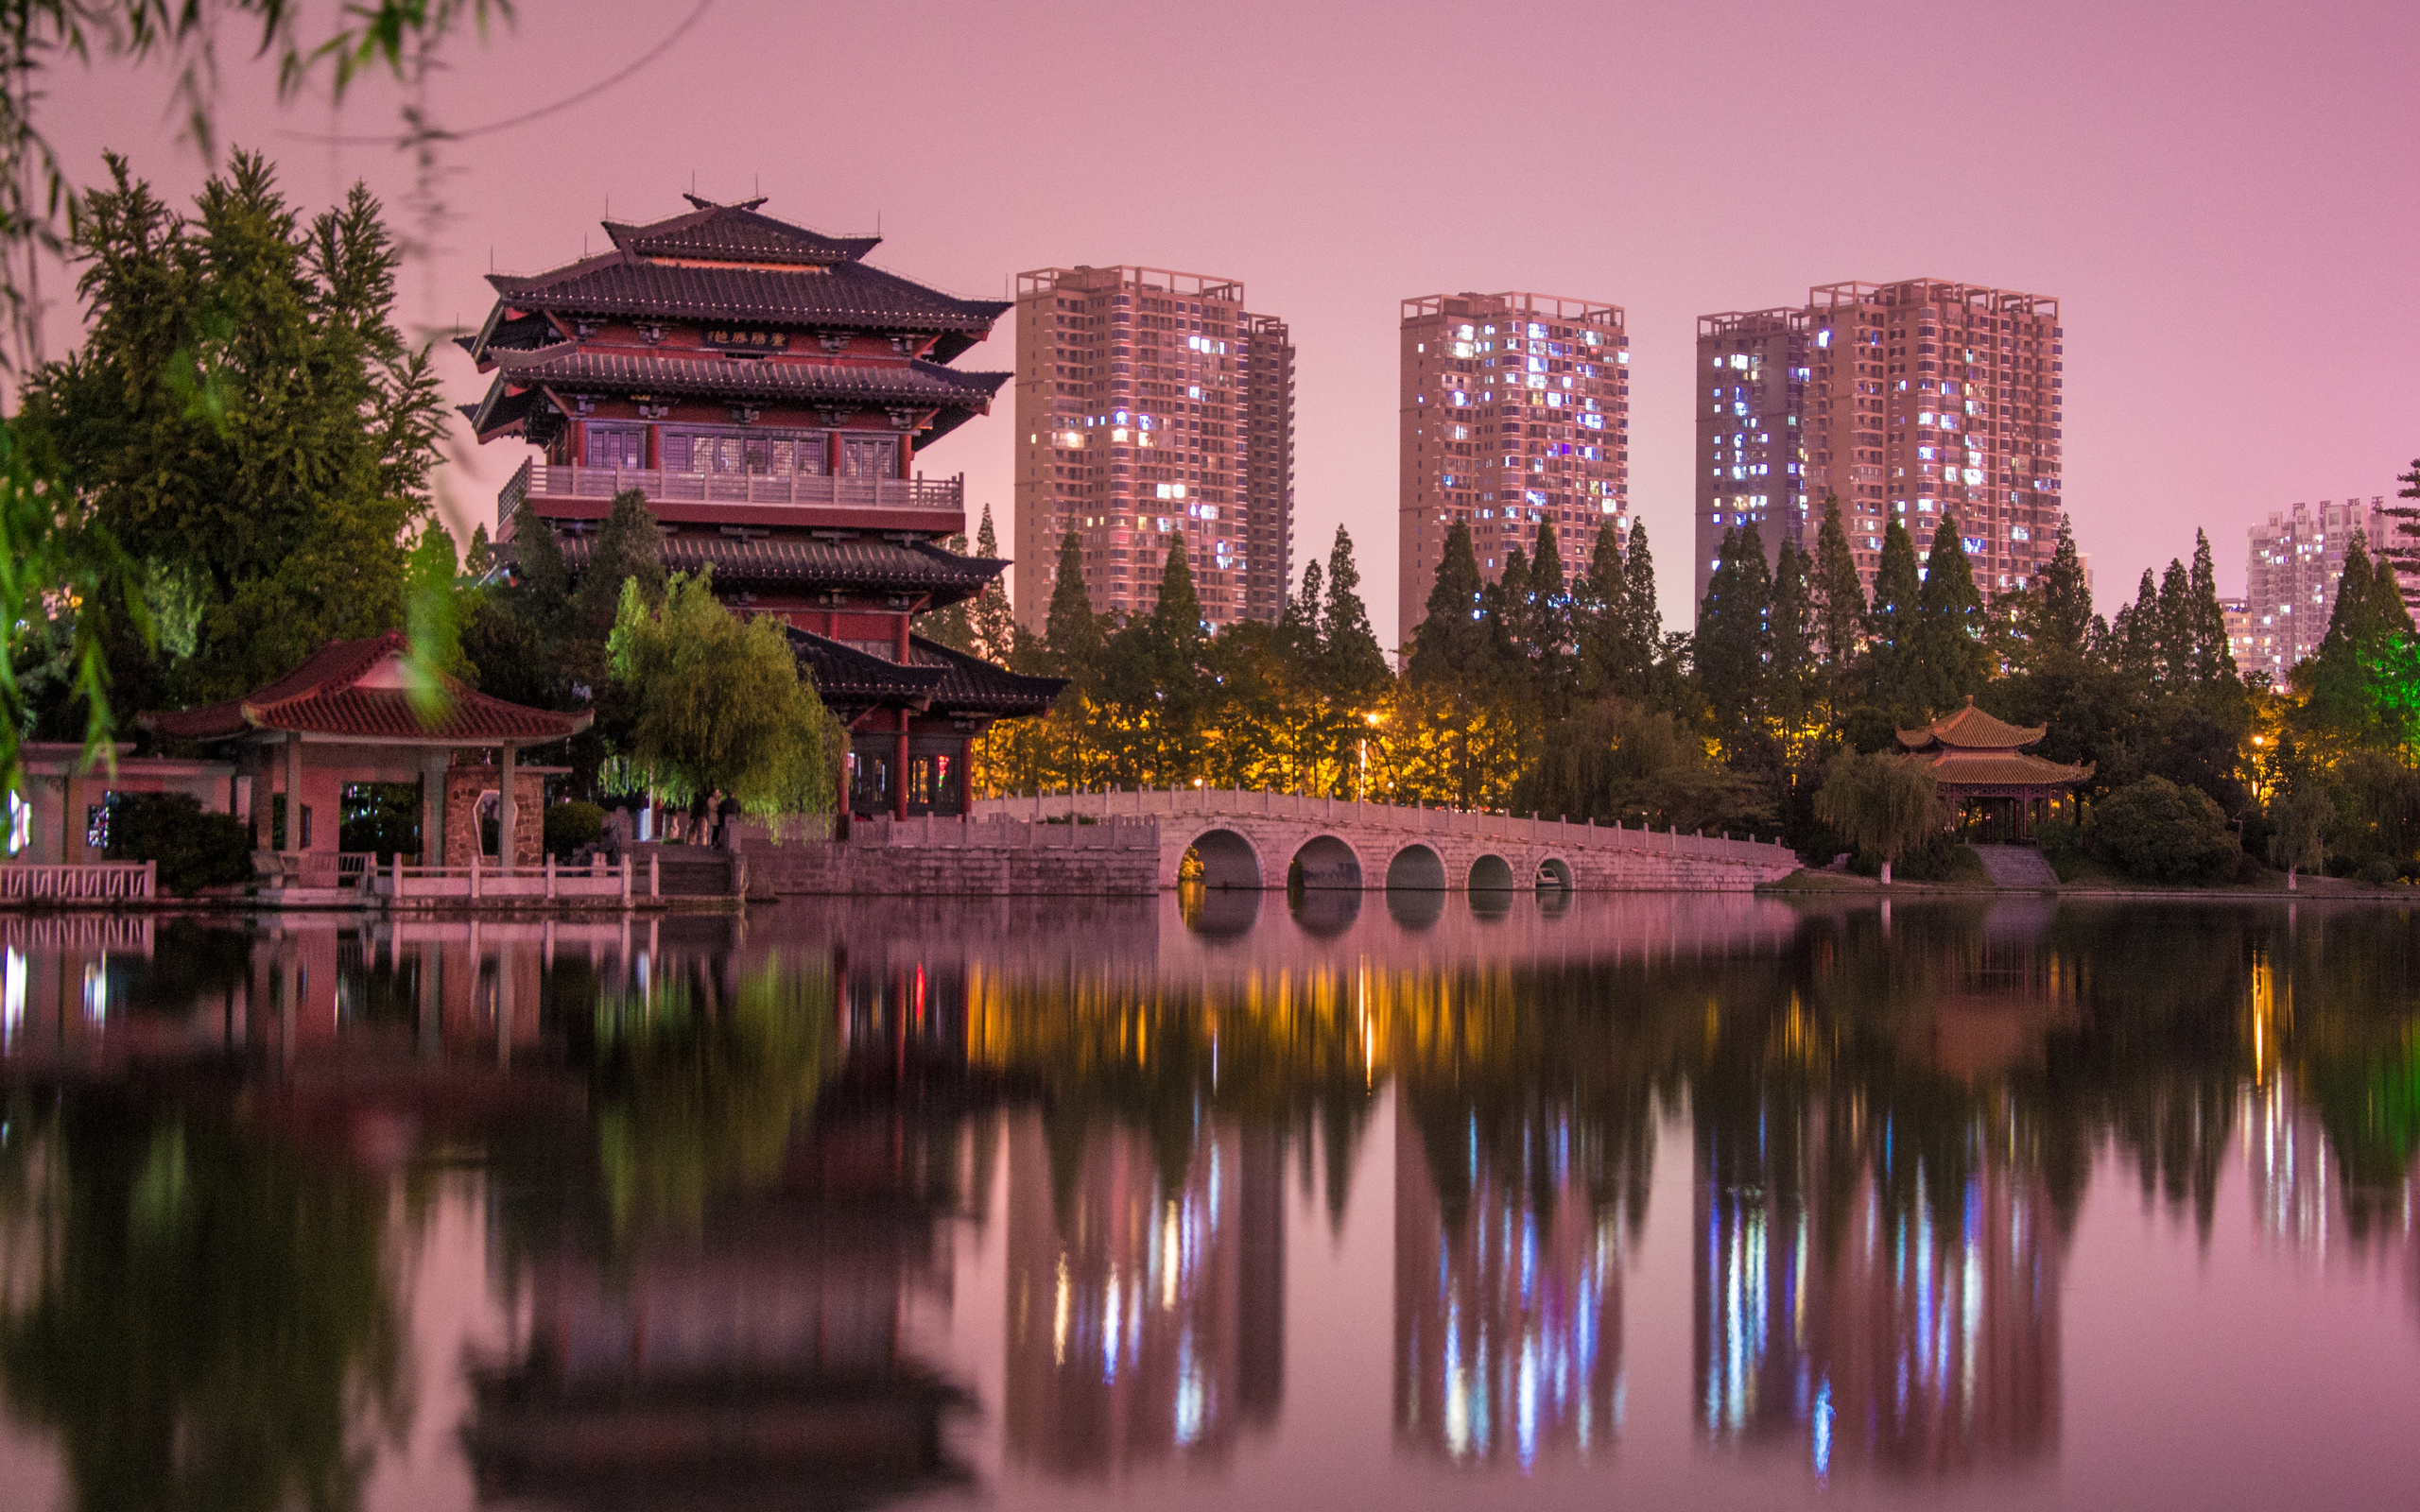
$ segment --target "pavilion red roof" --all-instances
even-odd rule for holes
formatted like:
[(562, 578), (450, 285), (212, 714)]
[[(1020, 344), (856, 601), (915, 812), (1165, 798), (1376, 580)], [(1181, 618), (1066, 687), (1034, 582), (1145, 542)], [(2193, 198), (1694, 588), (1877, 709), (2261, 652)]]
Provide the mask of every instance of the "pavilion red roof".
[(1947, 716), (1936, 719), (1923, 729), (1897, 731), (1897, 741), (1910, 751), (1938, 747), (1953, 750), (2013, 753), (2044, 738), (2048, 726), (2027, 728), (2008, 724), (1977, 708), (1970, 694), (1963, 707)]
[(169, 740), (216, 741), (259, 732), (286, 732), (337, 739), (468, 747), (546, 743), (578, 734), (593, 722), (593, 713), (565, 713), (529, 708), (494, 698), (441, 675), (452, 697), (449, 711), (433, 726), (424, 723), (410, 702), (406, 637), (393, 631), (372, 638), (327, 643), (290, 674), (245, 697), (187, 711), (144, 713), (140, 721)]

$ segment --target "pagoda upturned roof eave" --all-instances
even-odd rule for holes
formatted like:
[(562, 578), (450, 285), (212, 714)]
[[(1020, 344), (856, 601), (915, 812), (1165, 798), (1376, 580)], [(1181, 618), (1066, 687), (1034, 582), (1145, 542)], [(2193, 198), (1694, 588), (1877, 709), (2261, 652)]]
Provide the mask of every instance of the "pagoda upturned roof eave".
[[(1011, 565), (1007, 560), (963, 557), (924, 541), (772, 539), (742, 540), (705, 534), (678, 534), (662, 541), (658, 558), (666, 570), (692, 573), (712, 566), (717, 585), (803, 589), (905, 590), (933, 596), (937, 607), (977, 595)], [(566, 569), (576, 576), (584, 570), (593, 547), (592, 539), (575, 536), (560, 542)]]
[(922, 360), (889, 364), (804, 362), (780, 358), (690, 357), (602, 352), (567, 342), (525, 352), (498, 351), (492, 353), (501, 378), (519, 387), (542, 385), (623, 392), (813, 403), (829, 400), (863, 404), (907, 404), (919, 407), (984, 409), (1013, 374), (962, 371)]
[(443, 712), (434, 721), (424, 720), (407, 690), (391, 672), (409, 650), (404, 634), (391, 631), (372, 638), (329, 642), (286, 676), (244, 697), (192, 710), (144, 713), (139, 721), (168, 739), (208, 742), (271, 731), (329, 740), (436, 747), (485, 747), (550, 743), (581, 732), (593, 722), (593, 712), (564, 713), (509, 703), (438, 675), (447, 696)]
[(1896, 730), (1897, 743), (1909, 750), (1920, 750), (1935, 746), (1958, 750), (2013, 752), (2042, 740), (2048, 726), (2020, 727), (2003, 721), (1976, 707), (1970, 695), (1962, 708), (1920, 729)]

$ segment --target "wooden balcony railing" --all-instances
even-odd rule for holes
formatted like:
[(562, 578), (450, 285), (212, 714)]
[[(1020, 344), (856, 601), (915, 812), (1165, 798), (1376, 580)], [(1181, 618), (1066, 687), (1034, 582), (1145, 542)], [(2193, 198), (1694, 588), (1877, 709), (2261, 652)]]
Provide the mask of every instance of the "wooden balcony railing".
[(637, 489), (650, 501), (871, 509), (963, 512), (963, 474), (945, 478), (872, 479), (808, 474), (689, 473), (652, 469), (623, 469), (542, 464), (527, 461), (498, 494), (499, 520), (505, 520), (527, 499), (608, 499), (624, 490)]

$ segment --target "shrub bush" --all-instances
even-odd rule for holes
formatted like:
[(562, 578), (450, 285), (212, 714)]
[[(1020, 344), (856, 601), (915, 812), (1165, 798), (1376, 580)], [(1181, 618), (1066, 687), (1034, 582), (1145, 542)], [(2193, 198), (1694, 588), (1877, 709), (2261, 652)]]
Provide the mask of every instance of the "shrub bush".
[(602, 834), (605, 811), (596, 804), (575, 800), (558, 804), (545, 810), (544, 817), (544, 847), (560, 862), (568, 862), (577, 850), (596, 843)]
[(2149, 777), (2113, 792), (2093, 806), (2087, 819), (2087, 838), (2094, 852), (2122, 871), (2141, 879), (2176, 883), (2222, 881), (2232, 875), (2239, 850), (2233, 831), (2216, 802), (2197, 789), (2183, 788), (2160, 777)]
[(2034, 837), (2038, 848), (2047, 854), (2069, 854), (2081, 850), (2083, 844), (2082, 833), (2073, 821), (2050, 817), (2034, 827)]
[(238, 885), (252, 879), (251, 833), (245, 823), (232, 816), (205, 811), (196, 799), (181, 793), (125, 794), (112, 804), (109, 820), (110, 842), (104, 854), (112, 861), (157, 862), (160, 889), (186, 897), (204, 887)]
[(2371, 859), (2362, 865), (2356, 875), (2359, 881), (2373, 886), (2385, 886), (2397, 881), (2400, 874), (2397, 863), (2391, 858), (2380, 856)]

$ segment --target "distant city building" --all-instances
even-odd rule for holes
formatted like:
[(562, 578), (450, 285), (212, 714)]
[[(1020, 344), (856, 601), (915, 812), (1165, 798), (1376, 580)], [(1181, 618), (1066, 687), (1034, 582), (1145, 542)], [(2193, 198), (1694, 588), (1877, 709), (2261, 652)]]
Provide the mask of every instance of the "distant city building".
[(2056, 299), (1929, 279), (1880, 284), (1853, 282), (1815, 286), (1805, 305), (1701, 317), (1698, 340), (1695, 597), (1703, 601), (1725, 529), (1754, 522), (1771, 557), (1786, 540), (1813, 548), (1827, 493), (1837, 493), (1862, 578), (1871, 590), (1888, 519), (1901, 518), (1921, 554), (1929, 550), (1932, 524), (1945, 513), (1955, 517), (1978, 583), (1987, 594), (2021, 588), (2049, 560), (2061, 514), (2062, 334)]
[(2342, 502), (2321, 500), (2315, 507), (2297, 502), (2249, 531), (2246, 605), (2251, 653), (2237, 649), (2238, 674), (2264, 672), (2280, 683), (2294, 665), (2315, 652), (2327, 628), (2352, 534), (2360, 529), (2373, 545), (2389, 539), (2384, 496), (2349, 496)]
[(1017, 623), (1032, 632), (1044, 628), (1063, 535), (1072, 530), (1083, 540), (1087, 593), (1095, 612), (1148, 613), (1155, 607), (1167, 548), (1184, 543), (1204, 619), (1214, 627), (1279, 617), (1288, 593), (1293, 503), (1293, 348), (1283, 321), (1246, 311), (1241, 282), (1147, 267), (1080, 266), (1021, 273), (1017, 288), (1016, 474), (1013, 596)]
[(1495, 581), (1511, 548), (1533, 551), (1542, 526), (1553, 524), (1566, 572), (1587, 558), (1603, 524), (1627, 534), (1629, 356), (1624, 310), (1616, 305), (1536, 293), (1465, 293), (1405, 300), (1401, 309), (1397, 647), (1407, 647), (1426, 610), (1447, 532), (1457, 521), (1469, 524), (1483, 578)]
[(2240, 597), (2222, 597), (2220, 601), (2225, 623), (2230, 650), (2239, 674), (2253, 666), (2257, 639), (2255, 629), (2255, 622), (2247, 599)]

